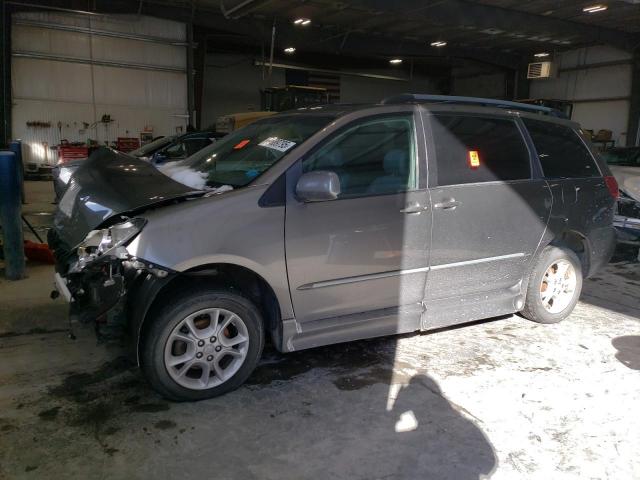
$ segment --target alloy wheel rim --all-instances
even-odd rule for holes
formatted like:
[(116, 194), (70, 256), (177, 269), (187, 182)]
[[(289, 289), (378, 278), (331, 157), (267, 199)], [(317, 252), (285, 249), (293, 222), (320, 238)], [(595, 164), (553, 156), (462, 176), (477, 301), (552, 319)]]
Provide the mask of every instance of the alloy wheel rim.
[(236, 314), (223, 308), (207, 308), (188, 315), (173, 328), (165, 344), (164, 357), (165, 366), (171, 378), (182, 387), (194, 390), (202, 390), (218, 386), (230, 379), (243, 365), (248, 353), (249, 335), (245, 322)]
[(549, 313), (556, 314), (565, 310), (571, 303), (574, 297), (577, 285), (577, 278), (575, 269), (569, 260), (556, 260), (546, 270), (540, 285), (540, 298), (544, 307)]

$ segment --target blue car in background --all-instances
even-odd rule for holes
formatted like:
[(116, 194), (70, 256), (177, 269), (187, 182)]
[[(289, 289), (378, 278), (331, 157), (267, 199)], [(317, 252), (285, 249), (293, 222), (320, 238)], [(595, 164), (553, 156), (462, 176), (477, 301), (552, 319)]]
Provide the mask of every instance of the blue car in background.
[(151, 154), (136, 156), (149, 161), (156, 166), (175, 161), (182, 160), (192, 155), (202, 149), (210, 145), (223, 135), (212, 131), (203, 131), (199, 132), (191, 132), (175, 137), (168, 143), (156, 150)]

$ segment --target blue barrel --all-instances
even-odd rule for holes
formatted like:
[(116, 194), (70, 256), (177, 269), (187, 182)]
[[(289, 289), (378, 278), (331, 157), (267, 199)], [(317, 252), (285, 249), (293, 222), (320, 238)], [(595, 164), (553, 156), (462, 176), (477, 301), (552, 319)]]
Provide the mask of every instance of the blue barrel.
[(0, 151), (0, 223), (2, 230), (5, 271), (6, 278), (10, 280), (18, 280), (25, 277), (25, 262), (21, 216), (21, 202), (18, 166), (15, 152)]
[(22, 145), (20, 140), (13, 140), (9, 145), (9, 150), (15, 153), (17, 160), (20, 190), (21, 200), (24, 205), (25, 202), (24, 176), (24, 165), (22, 155)]

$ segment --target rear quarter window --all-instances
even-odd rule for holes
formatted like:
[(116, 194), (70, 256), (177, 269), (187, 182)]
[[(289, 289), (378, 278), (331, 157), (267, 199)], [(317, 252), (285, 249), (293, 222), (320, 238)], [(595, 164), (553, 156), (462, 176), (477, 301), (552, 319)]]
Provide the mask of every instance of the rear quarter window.
[(437, 165), (437, 185), (442, 186), (482, 182), (519, 180), (531, 178), (530, 155), (517, 124), (511, 119), (475, 116), (436, 114), (431, 117)]
[(532, 139), (545, 176), (549, 178), (581, 178), (599, 176), (600, 173), (591, 154), (579, 136), (577, 132), (569, 127), (539, 120), (522, 119)]

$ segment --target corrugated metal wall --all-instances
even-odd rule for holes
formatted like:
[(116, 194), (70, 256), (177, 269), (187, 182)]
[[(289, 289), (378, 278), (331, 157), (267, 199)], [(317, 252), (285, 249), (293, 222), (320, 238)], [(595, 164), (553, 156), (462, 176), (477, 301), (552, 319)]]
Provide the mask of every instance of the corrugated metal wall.
[[(141, 16), (91, 16), (42, 12), (22, 12), (12, 17), (12, 57), (13, 138), (22, 139), (25, 144), (25, 163), (55, 163), (58, 155), (53, 147), (65, 139), (71, 142), (95, 139), (101, 144), (114, 142), (119, 137), (137, 137), (146, 126), (152, 128), (154, 136), (172, 134), (186, 127), (187, 101), (186, 56), (186, 29), (185, 24)], [(107, 124), (99, 122), (104, 114), (114, 120)], [(38, 126), (27, 126), (28, 122), (37, 122)]]
[[(627, 132), (631, 94), (631, 82), (632, 70), (630, 53), (605, 46), (595, 46), (560, 53), (553, 59), (558, 68), (558, 74), (555, 78), (534, 80), (531, 82), (530, 93), (531, 98), (545, 98), (566, 99), (574, 102), (573, 119), (581, 123), (582, 127), (596, 131), (603, 129), (611, 130), (617, 146), (625, 146), (627, 139)], [(597, 66), (604, 62), (611, 62), (610, 66)], [(622, 62), (617, 65), (613, 62)]]

